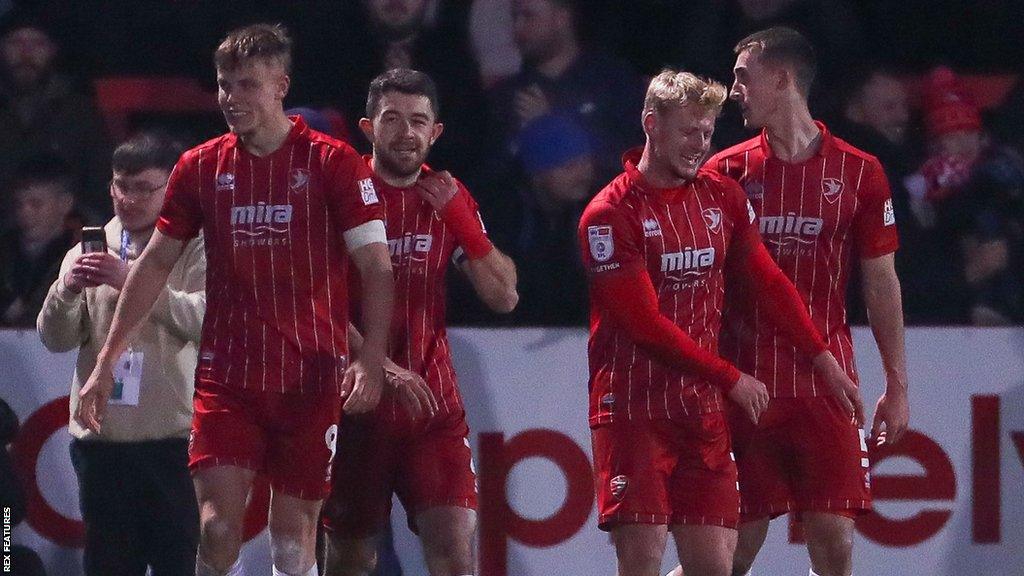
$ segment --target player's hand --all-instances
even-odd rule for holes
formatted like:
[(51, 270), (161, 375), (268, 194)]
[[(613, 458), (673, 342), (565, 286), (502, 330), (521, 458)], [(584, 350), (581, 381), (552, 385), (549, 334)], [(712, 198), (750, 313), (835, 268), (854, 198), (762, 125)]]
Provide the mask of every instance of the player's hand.
[(816, 373), (825, 380), (832, 393), (846, 414), (857, 427), (862, 427), (865, 421), (863, 404), (859, 388), (852, 381), (830, 352), (824, 351), (816, 356), (813, 361), (813, 366)]
[(756, 424), (763, 412), (767, 409), (769, 398), (766, 387), (762, 382), (747, 374), (741, 373), (740, 378), (728, 394), (731, 400), (741, 407), (752, 421)]
[(393, 390), (399, 402), (407, 411), (414, 421), (422, 417), (432, 417), (437, 411), (437, 403), (425, 381), (419, 374), (398, 366), (389, 359), (384, 362), (385, 385)]
[(437, 213), (441, 213), (449, 202), (458, 192), (458, 187), (452, 175), (447, 171), (435, 172), (425, 175), (418, 180), (415, 189), (419, 195), (427, 201)]
[(84, 288), (90, 288), (102, 285), (101, 281), (92, 279), (90, 271), (94, 268), (86, 264), (88, 258), (92, 254), (82, 254), (76, 259), (71, 268), (63, 277), (63, 281), (66, 287), (74, 293), (77, 294), (81, 293)]
[(346, 371), (343, 379), (341, 394), (343, 401), (343, 411), (348, 414), (357, 414), (371, 411), (377, 406), (382, 393), (384, 374), (383, 368), (380, 362), (361, 357), (354, 362)]
[(523, 126), (536, 119), (547, 114), (551, 111), (551, 106), (547, 96), (538, 85), (534, 84), (516, 92), (513, 99), (513, 107), (520, 121), (520, 125)]
[(105, 417), (108, 401), (113, 391), (113, 381), (112, 368), (99, 361), (94, 369), (86, 383), (78, 392), (79, 399), (77, 408), (74, 417), (78, 424), (97, 433), (101, 432), (102, 423)]
[[(908, 428), (909, 418), (909, 408), (907, 394), (904, 388), (890, 388), (879, 399), (876, 405), (870, 436), (875, 441), (877, 446), (885, 444), (893, 444), (899, 441)], [(884, 430), (881, 428), (884, 423)]]
[(85, 254), (77, 259), (75, 266), (80, 268), (86, 280), (96, 285), (103, 284), (110, 286), (118, 290), (122, 290), (129, 271), (129, 265), (120, 259), (107, 252)]

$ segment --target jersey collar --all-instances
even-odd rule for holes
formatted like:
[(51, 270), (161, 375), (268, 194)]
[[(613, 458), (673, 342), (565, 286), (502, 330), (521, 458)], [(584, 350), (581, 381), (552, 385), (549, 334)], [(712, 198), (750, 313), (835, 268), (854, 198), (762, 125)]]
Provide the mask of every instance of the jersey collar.
[[(824, 157), (830, 152), (834, 145), (834, 138), (832, 134), (822, 122), (815, 120), (814, 123), (820, 131), (820, 145), (816, 153), (809, 158)], [(777, 159), (768, 141), (767, 129), (765, 127), (760, 134), (760, 143), (766, 159)]]

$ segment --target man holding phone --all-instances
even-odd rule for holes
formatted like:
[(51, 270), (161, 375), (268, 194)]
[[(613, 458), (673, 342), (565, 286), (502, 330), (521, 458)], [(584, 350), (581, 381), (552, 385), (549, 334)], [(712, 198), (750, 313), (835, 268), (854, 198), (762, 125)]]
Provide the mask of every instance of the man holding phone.
[[(128, 351), (119, 358), (115, 389), (102, 431), (87, 430), (71, 418), (69, 428), (74, 437), (70, 454), (79, 480), (82, 515), (86, 527), (85, 570), (87, 575), (144, 574), (148, 565), (158, 574), (192, 574), (199, 532), (197, 503), (187, 466), (187, 440), (190, 430), (197, 349), (205, 308), (205, 261), (202, 236), (188, 242), (147, 319), (131, 337)], [(39, 314), (36, 327), (45, 346), (54, 353), (80, 348), (70, 396), (72, 416), (77, 408), (79, 390), (95, 367), (99, 351), (111, 326), (114, 311), (128, 273), (152, 235), (162, 205), (170, 173), (183, 148), (165, 136), (142, 133), (120, 145), (113, 154), (113, 177), (109, 188), (116, 216), (103, 228), (83, 228), (82, 244), (69, 250)]]

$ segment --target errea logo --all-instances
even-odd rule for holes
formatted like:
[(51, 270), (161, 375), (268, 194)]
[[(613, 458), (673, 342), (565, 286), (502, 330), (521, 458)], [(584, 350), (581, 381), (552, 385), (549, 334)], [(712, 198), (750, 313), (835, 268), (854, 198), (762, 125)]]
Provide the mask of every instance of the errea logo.
[(662, 236), (662, 231), (657, 220), (653, 218), (643, 219), (642, 225), (644, 232), (644, 236), (649, 238), (651, 237)]

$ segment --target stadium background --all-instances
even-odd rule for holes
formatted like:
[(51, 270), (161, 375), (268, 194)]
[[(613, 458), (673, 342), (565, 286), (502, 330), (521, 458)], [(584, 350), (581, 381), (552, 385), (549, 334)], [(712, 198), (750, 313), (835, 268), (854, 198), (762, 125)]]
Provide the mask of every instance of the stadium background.
[[(892, 455), (875, 454), (873, 474), (880, 515), (861, 523), (855, 566), (856, 574), (1024, 574), (1024, 518), (1020, 488), (1024, 483), (1024, 334), (1020, 328), (972, 328), (947, 326), (972, 323), (970, 314), (922, 315), (911, 320), (936, 327), (910, 329), (908, 340), (913, 436)], [(982, 107), (986, 130), (999, 145), (1018, 147), (1022, 133), (1021, 39), (1024, 35), (1024, 4), (1008, 0), (977, 3), (953, 0), (760, 2), (787, 5), (781, 13), (761, 19), (743, 18), (740, 12), (758, 1), (578, 1), (580, 35), (586, 46), (612, 53), (645, 77), (670, 64), (730, 82), (731, 45), (753, 24), (789, 23), (805, 31), (820, 49), (822, 74), (812, 100), (816, 116), (841, 125), (851, 80), (868, 68), (892, 71), (906, 82), (913, 115), (908, 126), (908, 175), (925, 160), (929, 144), (919, 105), (928, 98), (922, 79), (939, 64), (959, 72), (971, 97)], [(484, 503), (481, 547), (484, 575), (609, 572), (613, 553), (605, 537), (596, 530), (589, 490), (589, 441), (584, 419), (585, 333), (578, 316), (547, 314), (560, 303), (507, 318), (494, 317), (471, 305), (464, 285), (454, 285), (449, 306), (456, 323), (483, 326), (453, 331), (456, 365), (465, 391)], [(36, 5), (61, 47), (58, 65), (83, 93), (93, 96), (112, 142), (141, 127), (160, 127), (195, 142), (224, 130), (213, 100), (212, 49), (228, 28), (251, 21), (280, 21), (290, 27), (297, 47), (292, 93), (285, 105), (335, 108), (342, 129), (354, 114), (341, 89), (351, 71), (364, 68), (369, 29), (359, 1), (249, 2), (57, 0)], [(12, 450), (32, 495), (28, 520), (14, 529), (14, 540), (39, 550), (51, 574), (77, 574), (80, 566), (80, 528), (74, 477), (67, 459), (64, 400), (75, 355), (53, 356), (43, 350), (32, 330), (7, 329), (0, 333), (0, 396), (12, 405), (25, 428)], [(504, 190), (485, 172), (469, 177), (498, 243), (541, 279), (559, 277), (559, 258), (533, 265), (530, 250), (518, 250), (528, 232), (529, 192)], [(473, 52), (474, 7), (502, 2), (441, 0), (430, 4), (423, 29)], [(759, 565), (761, 573), (802, 573), (807, 562), (785, 523), (776, 523)], [(904, 247), (901, 273), (908, 302), (925, 299), (960, 273), (955, 269), (913, 267), (918, 255)], [(867, 330), (855, 333), (866, 399), (875, 399), (883, 387), (877, 354)], [(715, 143), (725, 146), (744, 137), (733, 109), (727, 106)], [(398, 547), (408, 574), (418, 574), (417, 546), (398, 530)], [(500, 80), (481, 69), (473, 71), (483, 85), (479, 106), (494, 106), (491, 94)], [(458, 94), (470, 60), (435, 80)], [(256, 535), (244, 553), (255, 564), (266, 560), (265, 532)], [(523, 190), (531, 186), (520, 165), (508, 171)], [(1011, 223), (1024, 221), (1020, 203), (1010, 206)], [(1021, 253), (1020, 236), (1007, 237), (1014, 252)], [(83, 189), (79, 197), (83, 205), (98, 195)], [(0, 1), (0, 12), (25, 3)], [(103, 208), (83, 206), (84, 219)]]

